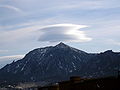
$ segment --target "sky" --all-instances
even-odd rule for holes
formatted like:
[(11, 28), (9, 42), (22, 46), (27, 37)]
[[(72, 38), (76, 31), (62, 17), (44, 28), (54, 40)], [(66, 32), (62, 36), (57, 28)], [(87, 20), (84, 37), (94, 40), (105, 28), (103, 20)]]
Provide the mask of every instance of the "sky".
[(0, 0), (0, 67), (1, 67), (7, 63), (9, 63), (13, 61), (13, 59), (18, 59), (24, 57), (24, 55), (30, 51), (36, 48), (44, 47), (58, 44), (59, 42), (63, 42), (71, 46), (90, 53), (94, 53), (103, 52), (107, 50), (112, 50), (116, 52), (119, 52), (120, 46), (120, 0), (51, 0)]

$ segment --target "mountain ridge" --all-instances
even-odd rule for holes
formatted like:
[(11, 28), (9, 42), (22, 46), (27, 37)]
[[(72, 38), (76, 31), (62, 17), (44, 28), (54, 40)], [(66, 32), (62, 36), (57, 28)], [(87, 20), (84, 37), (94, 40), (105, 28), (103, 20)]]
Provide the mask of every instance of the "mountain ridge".
[[(33, 81), (31, 82), (44, 81), (50, 81), (50, 82), (62, 80), (69, 78), (71, 76), (78, 75), (82, 77), (99, 77), (110, 76), (114, 75), (115, 72), (114, 71), (117, 67), (117, 63), (120, 63), (120, 53), (118, 52), (114, 52), (110, 50), (108, 50), (102, 53), (96, 54), (88, 53), (71, 47), (61, 42), (55, 46), (46, 47), (42, 48), (38, 48), (33, 50), (26, 54), (24, 58), (10, 64), (8, 64), (0, 70), (0, 82), (4, 82), (5, 81), (10, 82), (8, 81), (15, 82), (19, 82), (23, 81), (24, 82), (28, 82)], [(109, 62), (108, 60), (109, 58)]]

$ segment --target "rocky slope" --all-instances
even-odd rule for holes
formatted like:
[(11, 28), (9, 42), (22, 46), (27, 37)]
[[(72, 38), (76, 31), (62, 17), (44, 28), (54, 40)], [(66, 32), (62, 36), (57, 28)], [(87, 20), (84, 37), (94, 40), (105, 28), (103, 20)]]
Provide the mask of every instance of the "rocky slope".
[(118, 67), (120, 64), (120, 53), (116, 53), (110, 50), (106, 51), (106, 52), (98, 54), (93, 54), (87, 53), (83, 51), (73, 48), (63, 43), (59, 43), (58, 45), (54, 46), (47, 47), (43, 48), (38, 48), (32, 51), (31, 51), (22, 59), (7, 65), (1, 69), (0, 70), (0, 82), (27, 82), (46, 81), (53, 82), (55, 81), (64, 80), (74, 75), (74, 76), (78, 75), (82, 77), (97, 77), (112, 76), (117, 74)]

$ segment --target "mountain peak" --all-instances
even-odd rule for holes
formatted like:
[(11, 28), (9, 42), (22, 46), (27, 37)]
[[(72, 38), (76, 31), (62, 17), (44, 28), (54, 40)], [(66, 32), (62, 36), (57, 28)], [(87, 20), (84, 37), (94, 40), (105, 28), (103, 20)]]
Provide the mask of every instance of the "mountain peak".
[(113, 53), (113, 51), (112, 50), (108, 50), (103, 53)]
[(60, 42), (60, 43), (55, 46), (55, 47), (62, 48), (66, 48), (70, 47), (62, 42)]
[(62, 42), (61, 42), (57, 45), (67, 45), (65, 44)]
[[(40, 82), (44, 80), (46, 81), (44, 82), (49, 82), (51, 83), (56, 81), (63, 80), (68, 77), (74, 75), (79, 75), (82, 77), (91, 77), (95, 78), (96, 77), (111, 76), (116, 74), (112, 72), (119, 67), (116, 67), (120, 61), (120, 53), (113, 54), (115, 53), (113, 51), (113, 53), (93, 54), (87, 53), (83, 51), (76, 49), (67, 45), (62, 42), (59, 43), (59, 44), (53, 47), (53, 46), (43, 48), (39, 48), (29, 52), (24, 58), (13, 63), (7, 65), (1, 69), (0, 70), (0, 83), (5, 82), (7, 85), (7, 83), (24, 82), (28, 81), (29, 82)], [(108, 52), (112, 52), (111, 50), (106, 51)], [(107, 64), (107, 69), (106, 67)]]

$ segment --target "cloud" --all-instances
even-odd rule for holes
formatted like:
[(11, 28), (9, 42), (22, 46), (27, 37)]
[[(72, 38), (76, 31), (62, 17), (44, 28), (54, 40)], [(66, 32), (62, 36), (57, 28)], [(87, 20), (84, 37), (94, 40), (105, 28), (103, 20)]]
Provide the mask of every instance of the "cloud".
[(16, 7), (9, 5), (0, 5), (0, 8), (4, 8), (9, 9), (20, 13), (24, 12), (22, 10)]
[(84, 25), (68, 24), (55, 24), (53, 25), (35, 25), (27, 27), (22, 27), (24, 28), (14, 30), (6, 31), (0, 31), (1, 35), (0, 36), (0, 44), (3, 44), (8, 43), (8, 44), (21, 41), (25, 42), (28, 41), (32, 40), (31, 41), (31, 42), (33, 41), (37, 41), (36, 40), (38, 37), (38, 41), (45, 42), (58, 42), (62, 41), (69, 42), (86, 42), (92, 40), (90, 37), (87, 37), (85, 31), (82, 31), (78, 29), (84, 28), (89, 26)]
[(54, 25), (49, 25), (41, 28), (40, 31), (42, 33), (39, 38), (39, 41), (44, 42), (58, 42), (62, 41), (69, 42), (86, 42), (92, 40), (92, 38), (87, 37), (85, 33), (85, 31), (81, 31), (78, 29), (84, 28), (89, 26), (83, 25), (69, 24), (56, 24)]
[(0, 53), (4, 53), (9, 51), (8, 50), (0, 50)]
[(14, 60), (15, 59), (19, 59), (24, 57), (24, 55), (12, 55), (10, 56), (2, 56), (0, 57), (0, 61), (2, 61), (5, 60), (3, 61), (10, 59)]
[[(25, 14), (21, 9), (11, 5), (0, 5), (0, 14), (1, 12), (0, 17), (0, 21), (2, 21), (2, 25), (6, 24), (7, 22), (8, 24), (7, 20), (11, 19), (11, 20), (15, 19), (13, 20), (15, 21), (19, 18), (25, 15)], [(12, 23), (14, 21), (9, 21)], [(17, 19), (16, 20), (16, 18), (17, 18)], [(4, 22), (5, 21), (5, 24)], [(9, 23), (9, 24), (10, 24), (10, 23)]]
[[(56, 0), (53, 2), (55, 3), (51, 3), (51, 1), (46, 7), (45, 9), (44, 7), (44, 11), (47, 11), (45, 12), (50, 11), (63, 11), (61, 12), (65, 11), (65, 13), (68, 9), (68, 11), (71, 10), (78, 10), (76, 9), (81, 10), (101, 10), (99, 9), (103, 10), (106, 9), (119, 8), (120, 6), (118, 3), (120, 1), (114, 0), (109, 1), (107, 0), (73, 0), (75, 1), (71, 0), (66, 0), (66, 3), (65, 0), (61, 0), (56, 2)], [(43, 1), (42, 3), (44, 3)]]
[(101, 1), (75, 1), (71, 2), (73, 1), (69, 2), (68, 0), (67, 4), (65, 1), (64, 5), (62, 2), (60, 5), (55, 5), (57, 6), (50, 8), (53, 9), (60, 9), (64, 10), (69, 9), (83, 9), (87, 10), (88, 8), (88, 10), (95, 9), (103, 8), (103, 6), (101, 5), (103, 5)]
[(0, 59), (0, 68), (1, 68), (7, 64), (11, 63), (13, 60), (18, 60), (23, 58), (25, 56), (23, 55), (14, 55), (10, 56), (1, 56)]
[(32, 27), (27, 27), (19, 29), (6, 31), (0, 31), (1, 35), (0, 36), (0, 44), (5, 43), (5, 44), (8, 43), (9, 44), (17, 41), (18, 42), (21, 40), (27, 40), (31, 38), (33, 35), (34, 37), (34, 32), (37, 36), (37, 33), (35, 33), (36, 29), (41, 28), (36, 26), (30, 26)]

